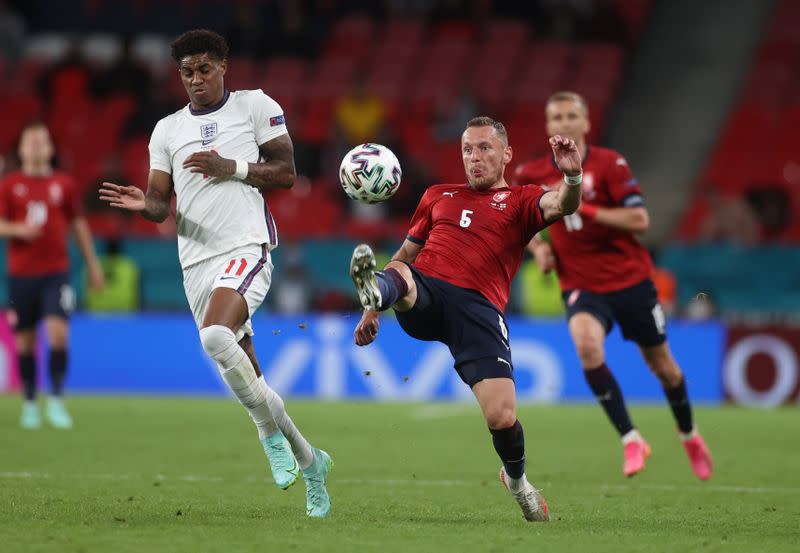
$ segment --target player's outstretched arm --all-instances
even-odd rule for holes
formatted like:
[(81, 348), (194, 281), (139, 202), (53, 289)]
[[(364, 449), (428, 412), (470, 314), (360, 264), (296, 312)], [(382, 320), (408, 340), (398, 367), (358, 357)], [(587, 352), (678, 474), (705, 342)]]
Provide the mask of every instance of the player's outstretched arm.
[(565, 174), (565, 185), (561, 186), (554, 194), (548, 193), (541, 197), (540, 204), (545, 220), (552, 222), (564, 216), (574, 213), (579, 208), (582, 190), (582, 168), (580, 154), (575, 142), (571, 139), (555, 135), (549, 140), (554, 156), (555, 161), (559, 168)]
[(168, 173), (158, 170), (151, 170), (148, 179), (148, 188), (146, 194), (136, 186), (122, 186), (108, 182), (103, 183), (99, 193), (100, 199), (108, 202), (113, 207), (140, 213), (146, 219), (156, 222), (162, 222), (169, 216), (170, 208), (170, 202), (173, 186), (171, 177)]
[(376, 339), (379, 328), (379, 323), (378, 312), (371, 310), (365, 310), (354, 332), (354, 340), (357, 346), (364, 346), (369, 344)]
[(646, 207), (642, 206), (630, 207), (602, 207), (589, 204), (582, 204), (578, 212), (585, 218), (592, 219), (599, 223), (612, 228), (632, 233), (644, 233), (649, 229), (650, 221), (648, 212)]

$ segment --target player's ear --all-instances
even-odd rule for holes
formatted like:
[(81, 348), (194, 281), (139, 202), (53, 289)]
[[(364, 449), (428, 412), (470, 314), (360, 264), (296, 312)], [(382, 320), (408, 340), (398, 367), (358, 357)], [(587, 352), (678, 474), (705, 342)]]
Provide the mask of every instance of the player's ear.
[(223, 59), (220, 63), (220, 70), (223, 76), (225, 75), (227, 68), (227, 59)]
[(503, 156), (504, 164), (508, 165), (511, 161), (513, 156), (513, 151), (511, 146), (510, 145), (505, 147)]

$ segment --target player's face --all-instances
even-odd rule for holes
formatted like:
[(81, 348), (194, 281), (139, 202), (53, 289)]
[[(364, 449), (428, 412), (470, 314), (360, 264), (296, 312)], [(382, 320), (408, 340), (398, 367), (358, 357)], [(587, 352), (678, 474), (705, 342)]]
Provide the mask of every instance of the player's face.
[(490, 126), (483, 127), (469, 127), (463, 132), (461, 141), (463, 162), (469, 185), (478, 190), (486, 190), (502, 180), (505, 167), (511, 160), (512, 151), (497, 134), (494, 128)]
[(216, 60), (204, 53), (185, 57), (181, 60), (179, 70), (182, 81), (193, 106), (201, 108), (211, 106), (219, 102), (224, 94), (224, 76), (227, 66), (225, 60)]
[(589, 131), (590, 127), (588, 119), (582, 105), (578, 102), (570, 100), (563, 100), (549, 103), (546, 107), (546, 128), (548, 136), (552, 136), (557, 135), (566, 136), (577, 142), (582, 142), (585, 136)]
[(35, 126), (25, 130), (20, 138), (18, 154), (23, 164), (30, 163), (49, 163), (54, 154), (54, 147), (48, 129), (43, 126)]

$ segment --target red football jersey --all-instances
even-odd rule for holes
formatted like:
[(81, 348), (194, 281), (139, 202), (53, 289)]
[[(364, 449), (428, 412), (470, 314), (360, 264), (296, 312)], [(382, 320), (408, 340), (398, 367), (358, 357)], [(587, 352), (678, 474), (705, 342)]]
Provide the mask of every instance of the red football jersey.
[(14, 239), (8, 240), (8, 271), (11, 276), (34, 276), (50, 273), (67, 271), (69, 267), (67, 248), (67, 239), (70, 221), (82, 213), (72, 178), (62, 173), (56, 172), (46, 177), (27, 176), (20, 172), (14, 172), (5, 176), (0, 183), (0, 217), (12, 222), (23, 222), (42, 227), (42, 232), (36, 239), (29, 241)]
[(423, 246), (413, 265), (426, 274), (442, 279), (457, 286), (478, 291), (503, 312), (509, 298), (510, 284), (520, 265), (526, 245), (535, 234), (547, 226), (538, 202), (544, 191), (537, 186), (507, 188), (478, 191), (465, 184), (440, 184), (429, 187), (424, 194), (412, 219), (407, 239)]
[[(557, 262), (557, 269), (562, 289), (582, 289), (597, 293), (605, 293), (630, 287), (652, 276), (653, 267), (649, 254), (632, 233), (611, 228), (595, 221), (582, 218), (579, 212), (565, 217), (550, 226), (550, 235)], [(592, 146), (587, 148), (586, 157), (583, 162), (583, 187), (582, 202), (602, 207), (632, 207), (645, 205), (643, 194), (626, 161), (619, 153), (609, 149)], [(536, 160), (524, 163), (517, 167), (512, 178), (513, 183), (519, 185), (535, 184), (546, 189), (555, 189), (563, 184), (563, 175), (550, 155)]]

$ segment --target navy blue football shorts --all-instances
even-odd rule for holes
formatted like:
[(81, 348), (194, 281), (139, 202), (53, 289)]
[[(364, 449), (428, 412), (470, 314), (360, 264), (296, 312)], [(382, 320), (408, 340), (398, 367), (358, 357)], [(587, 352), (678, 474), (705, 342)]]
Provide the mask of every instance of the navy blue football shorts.
[(67, 319), (75, 304), (75, 298), (74, 293), (69, 283), (68, 273), (62, 272), (43, 275), (14, 277), (9, 277), (9, 295), (10, 307), (16, 314), (16, 323), (15, 330), (23, 331), (34, 328), (39, 321), (48, 316), (57, 316)]
[(646, 279), (638, 284), (624, 289), (608, 293), (600, 294), (578, 289), (564, 291), (562, 295), (566, 307), (568, 320), (577, 313), (584, 312), (591, 314), (602, 323), (607, 334), (612, 330), (615, 320), (619, 325), (624, 339), (632, 341), (643, 347), (654, 347), (666, 342), (666, 327), (664, 313), (658, 301), (657, 293), (652, 280)]
[(507, 329), (502, 313), (479, 292), (459, 287), (441, 279), (424, 274), (409, 264), (417, 289), (417, 302), (411, 310), (404, 312), (396, 311), (397, 320), (405, 332), (411, 337), (425, 341), (437, 341), (447, 345), (454, 359), (454, 366), (460, 377), (470, 387), (484, 379), (493, 378), (513, 378), (513, 367)]

